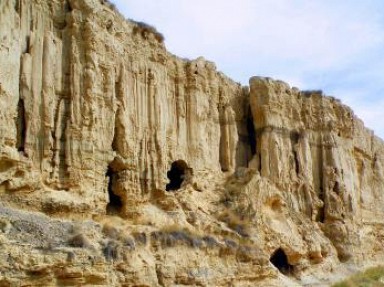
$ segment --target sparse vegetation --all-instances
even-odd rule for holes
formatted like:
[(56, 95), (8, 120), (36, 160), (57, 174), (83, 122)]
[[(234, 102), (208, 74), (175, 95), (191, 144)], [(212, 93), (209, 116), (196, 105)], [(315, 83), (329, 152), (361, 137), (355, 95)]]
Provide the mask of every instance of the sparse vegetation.
[(106, 6), (110, 9), (115, 12), (119, 12), (118, 11), (115, 4), (111, 2), (108, 0), (100, 0), (100, 3)]
[(136, 232), (132, 234), (133, 237), (136, 242), (141, 245), (146, 245), (147, 243), (147, 237), (146, 233), (142, 232)]
[(102, 231), (105, 236), (113, 239), (117, 239), (119, 235), (119, 231), (115, 227), (108, 223), (107, 223), (103, 225), (103, 227)]
[(151, 233), (151, 239), (153, 243), (159, 242), (162, 247), (173, 247), (179, 245), (184, 245), (188, 246), (192, 248), (212, 248), (220, 246), (220, 243), (214, 237), (207, 235), (203, 236), (197, 233), (194, 233), (188, 230), (180, 228), (176, 225), (173, 225), (165, 227), (160, 231), (156, 231)]
[(225, 212), (220, 215), (219, 220), (220, 220), (226, 223), (228, 227), (238, 233), (240, 236), (245, 237), (249, 237), (249, 233), (248, 228), (249, 222), (245, 218), (241, 218), (236, 214), (230, 210), (226, 210)]
[(379, 287), (383, 286), (384, 287), (384, 266), (378, 266), (380, 267), (376, 267), (370, 268), (365, 271), (352, 276), (349, 278), (341, 282), (334, 284), (333, 287)]
[(173, 247), (179, 244), (184, 244), (191, 247), (199, 247), (200, 244), (199, 244), (201, 240), (199, 238), (195, 238), (190, 234), (187, 232), (183, 230), (177, 230), (179, 231), (174, 230), (176, 231), (168, 231), (170, 232), (162, 231), (157, 231), (152, 233), (151, 236), (152, 240), (160, 242), (160, 244), (164, 247)]
[(103, 248), (103, 252), (104, 256), (107, 260), (107, 261), (118, 260), (121, 256), (121, 251), (122, 253), (120, 242), (119, 242), (115, 240), (110, 240), (106, 242)]
[(80, 248), (88, 248), (92, 246), (90, 241), (87, 237), (87, 236), (81, 233), (77, 233), (79, 234), (76, 234), (69, 239), (68, 242), (70, 246)]
[(122, 244), (130, 250), (135, 250), (136, 246), (135, 240), (127, 233), (122, 233), (119, 235), (119, 239)]
[(323, 95), (323, 91), (321, 90), (304, 90), (306, 91), (301, 91), (301, 94), (304, 96), (309, 97), (313, 95), (318, 95), (322, 96)]
[(238, 246), (238, 244), (234, 241), (230, 239), (226, 239), (228, 238), (224, 239), (225, 244), (228, 248), (232, 249), (236, 249)]
[(114, 224), (118, 224), (118, 222), (111, 220), (113, 221), (108, 221), (104, 223), (102, 230), (103, 234), (106, 238), (101, 244), (102, 248), (102, 252), (107, 261), (114, 261), (119, 260), (123, 258), (125, 260), (124, 254), (128, 251), (132, 251), (136, 249), (136, 245), (135, 240), (130, 234), (130, 233), (125, 230), (120, 229), (114, 226)]
[(133, 34), (135, 35), (139, 34), (144, 39), (148, 39), (149, 34), (153, 34), (155, 38), (159, 43), (163, 43), (164, 41), (164, 36), (160, 33), (158, 32), (156, 28), (151, 25), (148, 24), (143, 22), (138, 22), (133, 20), (129, 20), (134, 23)]
[(202, 238), (203, 243), (204, 241), (205, 246), (211, 248), (216, 247), (220, 245), (219, 243), (214, 237), (207, 235)]
[(11, 229), (12, 225), (11, 224), (8, 220), (4, 218), (0, 218), (0, 232), (5, 233), (3, 234), (8, 234)]

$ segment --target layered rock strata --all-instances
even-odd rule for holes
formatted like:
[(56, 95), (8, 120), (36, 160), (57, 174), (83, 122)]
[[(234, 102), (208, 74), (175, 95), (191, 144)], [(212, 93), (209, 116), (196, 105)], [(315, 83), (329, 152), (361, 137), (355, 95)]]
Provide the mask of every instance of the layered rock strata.
[(345, 262), (349, 264), (373, 263), (383, 258), (382, 246), (384, 215), (381, 207), (384, 202), (383, 141), (366, 128), (350, 109), (334, 98), (323, 95), (321, 91), (301, 91), (283, 82), (261, 77), (250, 78), (250, 87), (244, 87), (218, 72), (214, 64), (202, 58), (194, 60), (181, 59), (166, 51), (162, 35), (149, 25), (124, 19), (108, 2), (96, 0), (7, 0), (0, 3), (0, 206), (1, 245), (4, 255), (0, 261), (0, 286), (38, 285), (59, 286), (70, 284), (117, 286), (244, 286), (269, 284), (282, 285), (326, 282), (327, 276)]

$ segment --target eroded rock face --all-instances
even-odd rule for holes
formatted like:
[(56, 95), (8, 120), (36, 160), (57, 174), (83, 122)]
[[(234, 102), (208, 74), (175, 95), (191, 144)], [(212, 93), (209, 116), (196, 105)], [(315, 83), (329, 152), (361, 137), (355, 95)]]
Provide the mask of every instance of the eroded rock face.
[[(142, 34), (137, 24), (126, 21), (106, 6), (94, 1), (6, 1), (2, 4), (2, 42), (1, 55), (2, 75), (1, 79), (2, 107), (1, 115), (2, 119), (2, 142), (4, 160), (17, 161), (28, 164), (35, 175), (33, 185), (40, 189), (66, 190), (75, 196), (82, 197), (92, 212), (103, 212), (106, 202), (106, 171), (111, 167), (116, 183), (115, 192), (119, 193), (128, 208), (134, 208), (135, 204), (128, 206), (129, 196), (147, 200), (152, 189), (163, 189), (167, 181), (166, 173), (173, 161), (184, 160), (196, 170), (210, 170), (214, 172), (234, 169), (237, 138), (235, 115), (230, 103), (236, 97), (242, 97), (242, 88), (218, 72), (213, 64), (201, 58), (194, 61), (183, 61), (168, 53), (152, 33)], [(12, 190), (31, 189), (31, 180), (12, 186)]]
[[(0, 3), (0, 196), (4, 206), (0, 206), (0, 227), (4, 230), (0, 242), (13, 259), (0, 261), (3, 271), (0, 283), (6, 286), (22, 281), (26, 284), (37, 284), (37, 278), (48, 285), (72, 284), (116, 286), (166, 286), (175, 285), (232, 286), (299, 284), (311, 280), (317, 282), (343, 262), (368, 263), (382, 258), (383, 218), (383, 142), (367, 129), (348, 107), (318, 91), (300, 91), (280, 81), (258, 77), (251, 78), (249, 87), (243, 87), (216, 70), (215, 65), (201, 58), (194, 60), (181, 59), (166, 51), (160, 34), (150, 26), (126, 20), (107, 2), (96, 0), (7, 0)], [(33, 240), (21, 243), (17, 230), (33, 238), (34, 227), (40, 219), (56, 230), (43, 247)], [(63, 225), (42, 215), (25, 216), (10, 207), (62, 218)], [(89, 220), (84, 232), (71, 231), (72, 220)], [(20, 253), (28, 254), (30, 261), (20, 257)], [(42, 235), (49, 231), (39, 227)]]

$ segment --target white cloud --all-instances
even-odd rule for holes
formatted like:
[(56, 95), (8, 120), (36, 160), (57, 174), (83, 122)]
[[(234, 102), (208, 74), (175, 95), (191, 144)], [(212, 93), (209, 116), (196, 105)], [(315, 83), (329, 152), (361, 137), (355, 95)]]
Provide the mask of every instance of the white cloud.
[[(284, 80), (293, 85), (305, 89), (322, 89), (349, 103), (361, 118), (379, 134), (384, 138), (384, 127), (378, 124), (377, 117), (384, 115), (383, 103), (378, 92), (384, 93), (384, 61), (381, 54), (384, 49), (384, 3), (380, 0), (369, 0), (363, 1), (351, 0), (223, 0), (114, 0), (128, 18), (145, 21), (157, 27), (165, 36), (167, 46), (170, 51), (182, 57), (194, 58), (202, 55), (206, 58), (215, 61), (219, 69), (223, 71), (236, 80), (246, 84), (250, 76), (255, 75), (269, 76)], [(353, 92), (354, 100), (347, 100)], [(368, 97), (369, 103), (363, 104)], [(354, 94), (352, 89), (359, 89)]]

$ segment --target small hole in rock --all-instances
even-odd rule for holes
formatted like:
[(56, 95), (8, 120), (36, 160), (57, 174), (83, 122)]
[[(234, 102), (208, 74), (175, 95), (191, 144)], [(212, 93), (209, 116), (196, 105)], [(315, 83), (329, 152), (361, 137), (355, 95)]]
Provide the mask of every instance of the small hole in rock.
[(270, 261), (282, 274), (286, 275), (290, 275), (293, 273), (293, 269), (294, 267), (290, 264), (289, 264), (287, 256), (283, 249), (279, 248), (273, 253), (270, 259)]
[(282, 210), (283, 203), (280, 201), (282, 200), (276, 199), (272, 201), (271, 205), (271, 209), (277, 212), (281, 212)]

